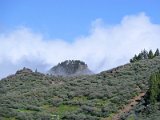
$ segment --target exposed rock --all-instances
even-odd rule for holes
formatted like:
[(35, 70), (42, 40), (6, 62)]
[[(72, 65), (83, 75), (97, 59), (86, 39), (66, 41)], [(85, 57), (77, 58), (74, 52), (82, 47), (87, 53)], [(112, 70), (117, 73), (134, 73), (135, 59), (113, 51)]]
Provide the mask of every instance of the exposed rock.
[(60, 63), (49, 70), (49, 74), (57, 76), (74, 76), (85, 75), (89, 75), (94, 73), (90, 70), (89, 69), (87, 65), (88, 64), (86, 64), (83, 62), (79, 60), (67, 60), (65, 61), (61, 63)]
[(25, 68), (22, 69), (17, 71), (16, 74), (21, 74), (32, 73), (32, 70), (28, 68), (23, 67)]

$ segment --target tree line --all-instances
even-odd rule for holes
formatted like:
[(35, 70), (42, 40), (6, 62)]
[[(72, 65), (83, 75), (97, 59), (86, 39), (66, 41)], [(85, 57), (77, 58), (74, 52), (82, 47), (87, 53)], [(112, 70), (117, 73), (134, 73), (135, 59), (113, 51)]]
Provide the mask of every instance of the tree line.
[(140, 53), (137, 55), (136, 55), (131, 59), (130, 60), (131, 63), (141, 60), (148, 59), (152, 59), (157, 56), (160, 56), (160, 53), (158, 47), (157, 49), (154, 54), (152, 50), (149, 50), (149, 53), (148, 51), (144, 49), (144, 50), (140, 52), (142, 53)]

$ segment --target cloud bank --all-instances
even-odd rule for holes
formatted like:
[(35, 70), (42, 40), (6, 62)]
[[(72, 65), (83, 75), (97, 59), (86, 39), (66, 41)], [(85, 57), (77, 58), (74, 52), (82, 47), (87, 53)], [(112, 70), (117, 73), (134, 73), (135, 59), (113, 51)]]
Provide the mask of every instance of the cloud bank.
[(58, 39), (49, 40), (44, 38), (43, 34), (39, 34), (34, 32), (29, 28), (24, 27), (20, 27), (10, 32), (4, 33), (0, 33), (0, 45), (1, 43), (0, 52), (0, 78), (8, 75), (25, 66), (33, 69), (33, 70), (37, 68), (40, 71), (45, 72), (51, 67), (64, 60), (69, 59), (77, 59), (85, 61), (88, 64), (89, 68), (95, 72), (100, 72), (100, 71), (109, 69), (118, 65), (124, 64), (128, 62), (131, 57), (136, 53), (138, 53), (144, 48), (148, 50), (151, 49), (156, 50), (154, 49), (159, 48), (160, 42), (160, 25), (152, 23), (149, 17), (144, 14), (146, 13), (140, 13), (136, 15), (130, 15), (123, 17), (120, 23), (112, 26), (105, 23), (100, 18), (91, 23), (91, 28), (88, 35), (86, 36), (77, 37), (73, 42), (67, 42), (66, 40)]

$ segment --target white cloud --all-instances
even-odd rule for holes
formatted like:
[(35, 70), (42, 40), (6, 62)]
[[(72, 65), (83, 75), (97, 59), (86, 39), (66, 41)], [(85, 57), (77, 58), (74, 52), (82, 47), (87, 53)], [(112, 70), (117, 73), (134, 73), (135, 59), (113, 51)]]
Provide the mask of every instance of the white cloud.
[(154, 24), (150, 21), (149, 17), (144, 14), (145, 13), (141, 13), (137, 15), (133, 15), (125, 16), (119, 24), (112, 26), (105, 24), (102, 19), (98, 19), (93, 22), (90, 32), (89, 36), (78, 37), (80, 38), (75, 39), (73, 43), (69, 43), (64, 40), (59, 39), (53, 40), (46, 40), (42, 34), (35, 33), (30, 29), (25, 27), (21, 27), (11, 32), (7, 33), (0, 33), (0, 45), (1, 43), (0, 52), (0, 77), (3, 77), (11, 73), (13, 73), (18, 69), (22, 68), (24, 66), (34, 69), (38, 68), (41, 71), (46, 71), (50, 67), (58, 63), (67, 59), (79, 59), (85, 61), (93, 71), (98, 72), (114, 67), (118, 65), (123, 64), (129, 61), (129, 60), (134, 54), (139, 52), (143, 49), (155, 49), (159, 47), (160, 43), (160, 24)]

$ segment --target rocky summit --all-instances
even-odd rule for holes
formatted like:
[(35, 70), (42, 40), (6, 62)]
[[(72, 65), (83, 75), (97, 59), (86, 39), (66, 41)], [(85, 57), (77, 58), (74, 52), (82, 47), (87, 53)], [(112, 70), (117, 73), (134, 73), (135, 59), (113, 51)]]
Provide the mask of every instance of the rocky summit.
[(49, 74), (57, 76), (73, 76), (86, 75), (90, 75), (94, 73), (88, 68), (87, 64), (85, 64), (85, 62), (78, 60), (67, 60), (65, 61), (60, 63), (49, 70)]

